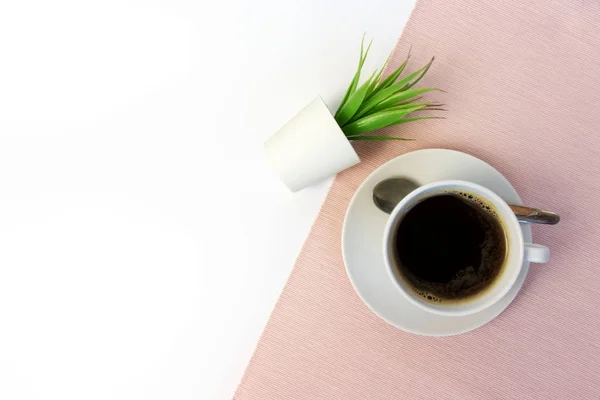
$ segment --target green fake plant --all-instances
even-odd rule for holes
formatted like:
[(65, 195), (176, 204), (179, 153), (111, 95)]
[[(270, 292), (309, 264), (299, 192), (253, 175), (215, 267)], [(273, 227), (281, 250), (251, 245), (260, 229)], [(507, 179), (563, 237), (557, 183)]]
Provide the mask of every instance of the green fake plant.
[(403, 78), (399, 79), (407, 64), (410, 57), (410, 51), (405, 61), (382, 81), (381, 76), (385, 66), (373, 73), (369, 79), (360, 86), (358, 86), (363, 65), (367, 57), (371, 43), (363, 53), (364, 37), (361, 46), (358, 68), (334, 117), (344, 133), (349, 140), (409, 140), (404, 138), (385, 136), (364, 135), (378, 129), (408, 122), (427, 119), (442, 118), (434, 116), (418, 116), (417, 112), (435, 110), (444, 111), (439, 103), (420, 102), (422, 94), (441, 89), (433, 88), (413, 88), (425, 75), (433, 63), (434, 59), (421, 68)]

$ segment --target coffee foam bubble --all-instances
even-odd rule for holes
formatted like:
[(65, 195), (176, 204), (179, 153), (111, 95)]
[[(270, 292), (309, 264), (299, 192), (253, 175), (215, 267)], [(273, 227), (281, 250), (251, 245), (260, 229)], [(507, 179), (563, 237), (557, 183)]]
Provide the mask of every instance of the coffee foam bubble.
[(469, 201), (474, 204), (475, 204), (485, 211), (491, 214), (496, 218), (499, 219), (499, 216), (495, 209), (488, 202), (481, 199), (475, 195), (467, 192), (451, 190), (453, 191), (448, 190), (443, 192), (444, 193), (457, 195), (465, 200)]

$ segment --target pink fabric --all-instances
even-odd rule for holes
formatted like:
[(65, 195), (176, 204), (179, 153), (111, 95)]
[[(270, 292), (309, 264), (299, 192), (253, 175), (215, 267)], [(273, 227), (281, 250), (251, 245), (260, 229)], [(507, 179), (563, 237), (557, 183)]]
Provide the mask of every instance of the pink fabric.
[[(420, 0), (397, 46), (391, 65), (398, 65), (412, 43), (413, 69), (435, 54), (436, 62), (421, 86), (439, 86), (448, 92), (433, 96), (448, 105), (447, 120), (419, 122), (389, 129), (386, 133), (415, 138), (414, 142), (361, 143), (356, 146), (364, 162), (338, 175), (302, 251), (235, 396), (236, 400), (312, 399), (600, 399), (600, 145), (600, 2), (596, 0), (497, 0)], [(443, 147), (466, 151), (491, 163), (509, 178), (526, 203), (557, 211), (564, 218), (557, 227), (534, 226), (534, 241), (550, 246), (553, 255), (547, 265), (533, 265), (521, 293), (507, 310), (492, 322), (470, 333), (448, 338), (419, 337), (391, 327), (371, 313), (354, 292), (345, 273), (340, 248), (342, 221), (350, 198), (362, 180), (376, 167), (401, 153), (429, 147)]]

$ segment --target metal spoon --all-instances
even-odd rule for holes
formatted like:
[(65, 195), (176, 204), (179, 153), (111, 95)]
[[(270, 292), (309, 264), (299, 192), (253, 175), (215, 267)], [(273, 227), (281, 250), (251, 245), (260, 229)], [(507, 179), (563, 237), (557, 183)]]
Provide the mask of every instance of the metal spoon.
[[(397, 204), (407, 195), (420, 186), (413, 181), (403, 178), (389, 178), (378, 183), (373, 190), (373, 200), (376, 206), (385, 213), (390, 214)], [(509, 205), (519, 221), (540, 224), (548, 224), (553, 225), (558, 223), (560, 219), (559, 215), (555, 213), (538, 209), (523, 206)]]

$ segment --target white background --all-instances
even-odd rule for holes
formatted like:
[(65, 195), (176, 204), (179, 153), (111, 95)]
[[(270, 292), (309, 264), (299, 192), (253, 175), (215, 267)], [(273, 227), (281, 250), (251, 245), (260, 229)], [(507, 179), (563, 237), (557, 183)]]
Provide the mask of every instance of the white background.
[(399, 36), (413, 6), (414, 0), (273, 0), (204, 2), (196, 0), (0, 1), (0, 399), (230, 399), (233, 394), (330, 184), (326, 182), (293, 195), (272, 175), (262, 158), (262, 142), (318, 93), (332, 107), (336, 107), (355, 69), (361, 35), (376, 39), (366, 70), (383, 62)]

